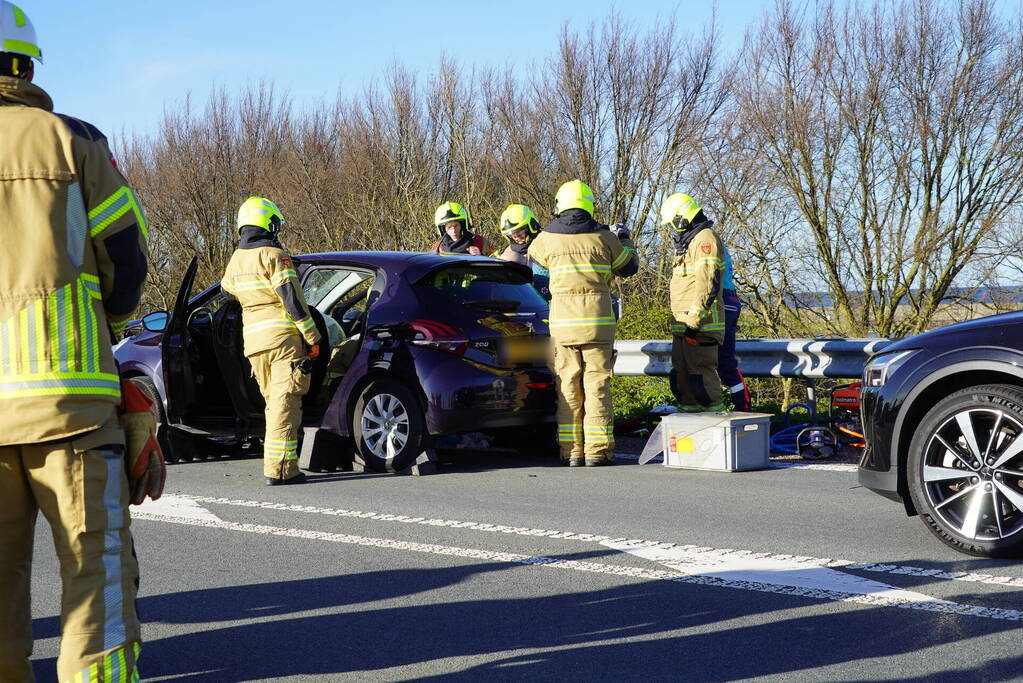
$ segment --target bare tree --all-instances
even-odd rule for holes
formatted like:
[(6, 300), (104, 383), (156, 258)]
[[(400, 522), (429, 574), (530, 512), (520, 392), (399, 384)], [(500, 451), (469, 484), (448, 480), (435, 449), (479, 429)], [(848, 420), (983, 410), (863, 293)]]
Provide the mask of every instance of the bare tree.
[[(957, 277), (980, 259), (1000, 259), (994, 244), (1018, 250), (1019, 238), (1009, 239), (1003, 224), (1023, 193), (1023, 106), (1023, 68), (1020, 33), (1005, 26), (989, 0), (966, 0), (951, 8), (928, 0), (878, 2), (869, 7), (821, 5), (811, 13), (784, 0), (760, 23), (739, 61), (736, 97), (739, 131), (733, 138), (745, 141), (724, 153), (728, 163), (737, 163), (755, 147), (771, 168), (778, 200), (798, 210), (811, 251), (776, 263), (775, 282), (800, 281), (804, 272), (827, 287), (828, 329), (838, 333), (897, 335), (924, 329), (946, 303)], [(763, 244), (764, 235), (747, 225), (750, 244)]]

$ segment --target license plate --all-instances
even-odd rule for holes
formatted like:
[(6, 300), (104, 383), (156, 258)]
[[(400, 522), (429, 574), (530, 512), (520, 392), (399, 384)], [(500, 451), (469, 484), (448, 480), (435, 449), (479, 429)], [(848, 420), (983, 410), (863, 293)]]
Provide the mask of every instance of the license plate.
[(545, 364), (547, 359), (547, 349), (549, 337), (544, 336), (526, 336), (522, 337), (514, 337), (505, 339), (505, 362), (518, 365), (527, 364)]

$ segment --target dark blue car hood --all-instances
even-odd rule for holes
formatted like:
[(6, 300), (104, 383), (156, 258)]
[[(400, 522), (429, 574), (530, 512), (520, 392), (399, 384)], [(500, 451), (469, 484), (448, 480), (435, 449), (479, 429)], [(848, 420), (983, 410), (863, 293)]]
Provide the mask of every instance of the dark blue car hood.
[(886, 353), (912, 348), (926, 348), (939, 339), (952, 335), (959, 335), (980, 329), (994, 327), (1013, 328), (1013, 333), (1010, 337), (1023, 341), (1023, 311), (1011, 312), (988, 316), (950, 325), (898, 340), (885, 347), (882, 352)]

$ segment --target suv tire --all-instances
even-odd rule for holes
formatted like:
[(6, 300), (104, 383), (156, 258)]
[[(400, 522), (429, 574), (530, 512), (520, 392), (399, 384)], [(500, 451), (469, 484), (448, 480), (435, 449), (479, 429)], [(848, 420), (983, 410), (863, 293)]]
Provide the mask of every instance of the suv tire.
[(1023, 389), (1013, 385), (993, 384), (972, 387), (958, 391), (941, 400), (925, 415), (911, 442), (907, 463), (907, 479), (912, 500), (929, 530), (948, 546), (967, 554), (986, 557), (1007, 557), (1023, 555)]

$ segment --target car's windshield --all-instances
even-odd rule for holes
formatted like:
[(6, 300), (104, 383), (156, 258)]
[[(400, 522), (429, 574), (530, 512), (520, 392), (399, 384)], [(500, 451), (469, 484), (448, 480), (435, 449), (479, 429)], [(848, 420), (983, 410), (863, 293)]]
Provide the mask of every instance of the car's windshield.
[(530, 276), (516, 268), (507, 268), (488, 266), (459, 265), (432, 272), (419, 282), (418, 286), (429, 287), (457, 303), (485, 309), (505, 312), (516, 311), (538, 311), (547, 307), (547, 303), (533, 287)]

